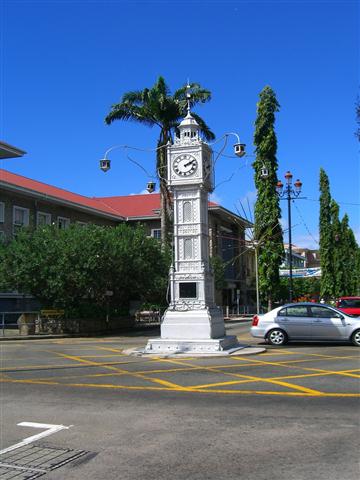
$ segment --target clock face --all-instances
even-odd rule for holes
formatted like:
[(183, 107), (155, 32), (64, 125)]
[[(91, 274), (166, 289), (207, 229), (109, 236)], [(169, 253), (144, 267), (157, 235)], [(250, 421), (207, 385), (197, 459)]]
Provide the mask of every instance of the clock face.
[(196, 158), (189, 154), (182, 154), (175, 159), (173, 165), (174, 172), (178, 175), (183, 176), (189, 176), (195, 173), (198, 167), (198, 163), (196, 159)]

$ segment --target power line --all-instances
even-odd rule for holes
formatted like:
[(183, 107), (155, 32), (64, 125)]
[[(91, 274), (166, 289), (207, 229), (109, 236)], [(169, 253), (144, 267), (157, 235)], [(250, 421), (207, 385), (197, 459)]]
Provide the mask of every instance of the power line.
[(310, 230), (307, 225), (296, 203), (294, 202), (293, 202), (297, 211), (298, 214), (300, 218), (308, 233), (315, 243), (319, 244), (319, 241), (316, 239), (315, 238), (310, 231)]
[[(340, 202), (336, 201), (337, 204), (343, 205), (356, 206), (360, 206), (360, 203), (354, 203)], [(305, 198), (305, 200), (309, 200), (310, 201), (319, 203), (319, 199), (317, 199), (307, 198), (309, 197)]]

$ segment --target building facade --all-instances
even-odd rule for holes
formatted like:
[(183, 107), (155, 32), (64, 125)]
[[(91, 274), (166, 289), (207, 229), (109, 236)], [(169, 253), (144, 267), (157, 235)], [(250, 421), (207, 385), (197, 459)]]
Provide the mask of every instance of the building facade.
[[(106, 226), (114, 226), (120, 223), (142, 224), (148, 235), (161, 240), (160, 209), (160, 193), (139, 195), (108, 197), (88, 197), (81, 195), (0, 169), (0, 237), (4, 241), (11, 239), (18, 229), (24, 227), (35, 228), (42, 225), (55, 225), (59, 228), (67, 228), (73, 224), (85, 225), (89, 223)], [(214, 202), (209, 202), (209, 241), (210, 257), (219, 256), (225, 264), (225, 285), (216, 295), (216, 300), (219, 305), (228, 306), (234, 311), (241, 306), (240, 311), (244, 311), (244, 306), (254, 305), (255, 297), (254, 282), (248, 280), (255, 275), (252, 260), (253, 253), (247, 250), (245, 240), (245, 229), (252, 226), (249, 222)]]

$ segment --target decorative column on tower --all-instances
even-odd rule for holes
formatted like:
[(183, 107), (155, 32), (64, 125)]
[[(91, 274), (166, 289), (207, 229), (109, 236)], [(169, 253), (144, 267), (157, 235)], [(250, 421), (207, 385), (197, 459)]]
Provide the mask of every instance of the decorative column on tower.
[(214, 279), (209, 260), (208, 194), (214, 190), (213, 179), (212, 150), (200, 137), (200, 127), (191, 114), (188, 105), (188, 113), (178, 127), (179, 134), (167, 149), (167, 182), (173, 198), (174, 220), (174, 257), (169, 276), (171, 299), (169, 306), (163, 317), (161, 327), (161, 338), (149, 340), (144, 353), (174, 353), (178, 352), (205, 353), (214, 353), (239, 347), (235, 336), (226, 336), (222, 310), (214, 304)]

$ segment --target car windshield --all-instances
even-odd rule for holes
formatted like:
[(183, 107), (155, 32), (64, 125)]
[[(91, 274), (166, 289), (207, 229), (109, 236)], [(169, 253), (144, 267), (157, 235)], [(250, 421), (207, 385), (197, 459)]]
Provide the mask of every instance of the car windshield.
[(339, 307), (344, 308), (360, 308), (360, 299), (341, 299), (339, 302)]

